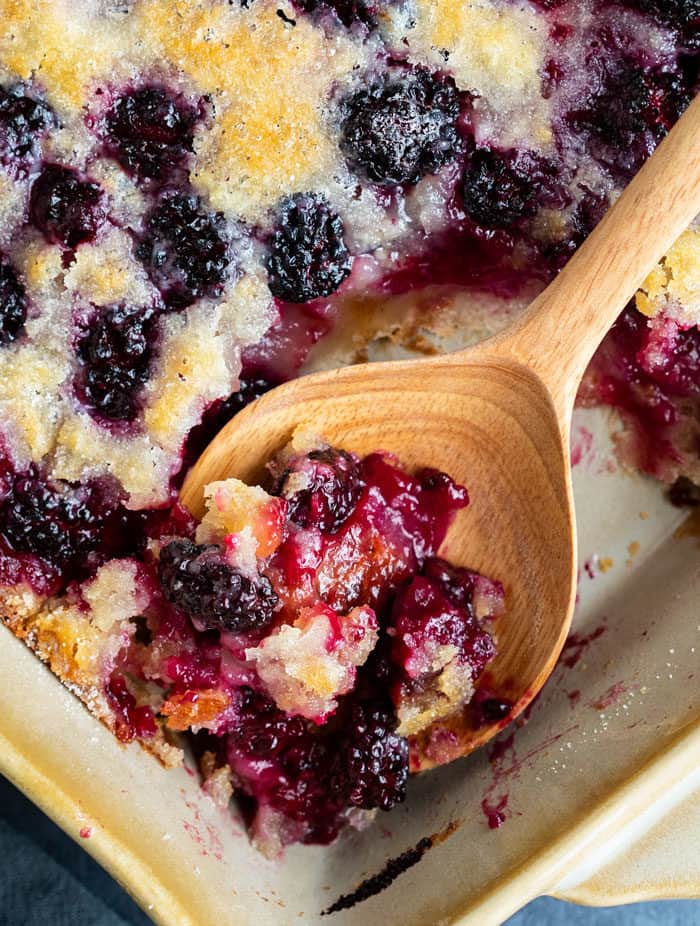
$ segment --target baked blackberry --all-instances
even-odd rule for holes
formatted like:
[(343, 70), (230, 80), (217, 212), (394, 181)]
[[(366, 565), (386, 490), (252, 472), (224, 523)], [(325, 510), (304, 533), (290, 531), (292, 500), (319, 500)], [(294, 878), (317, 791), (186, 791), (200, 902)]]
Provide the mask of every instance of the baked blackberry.
[(12, 265), (0, 255), (0, 346), (13, 342), (23, 333), (27, 311), (25, 289)]
[(270, 290), (277, 298), (294, 303), (301, 303), (333, 294), (350, 273), (352, 261), (344, 238), (344, 223), (323, 197), (311, 193), (295, 194), (283, 202), (278, 214), (276, 228), (268, 240), (269, 252), (267, 266)]
[(351, 805), (367, 809), (380, 808), (386, 812), (405, 799), (409, 767), (409, 753), (407, 740), (395, 733), (396, 721), (391, 710), (378, 704), (354, 704), (337, 751), (332, 780), (332, 789), (342, 794)]
[(518, 167), (516, 152), (500, 152), (493, 149), (477, 148), (470, 157), (463, 181), (463, 199), (466, 212), (475, 223), (487, 229), (508, 229), (536, 211), (536, 190), (531, 175)]
[[(338, 530), (352, 514), (362, 494), (365, 485), (357, 459), (345, 451), (328, 448), (313, 451), (307, 455), (292, 460), (289, 467), (276, 482), (273, 492), (286, 498), (288, 502), (287, 517), (301, 528), (316, 527), (324, 533), (332, 533)], [(305, 488), (295, 488), (301, 481), (305, 482)]]
[(60, 573), (70, 574), (84, 572), (88, 566), (88, 556), (101, 548), (105, 538), (106, 519), (103, 501), (96, 490), (88, 486), (75, 486), (59, 481), (48, 482), (33, 467), (26, 473), (16, 475), (8, 492), (0, 505), (0, 530), (5, 541), (13, 551), (32, 554), (44, 560)]
[(570, 112), (567, 118), (570, 124), (585, 136), (589, 153), (616, 176), (629, 179), (649, 156), (690, 102), (690, 93), (681, 74), (671, 71), (650, 68), (631, 62), (622, 62), (608, 68), (604, 75), (601, 88), (590, 97), (583, 108)]
[(49, 243), (62, 245), (72, 250), (81, 243), (93, 240), (105, 216), (102, 204), (102, 191), (98, 184), (88, 180), (81, 180), (76, 171), (58, 164), (47, 164), (33, 184), (30, 197), (30, 217), (32, 222)]
[(164, 88), (146, 86), (126, 93), (115, 100), (105, 119), (105, 149), (129, 172), (142, 179), (165, 181), (181, 166), (192, 149), (195, 123), (198, 114), (182, 98), (177, 98)]
[(457, 125), (460, 109), (459, 95), (451, 78), (439, 78), (422, 68), (412, 70), (392, 70), (373, 86), (358, 91), (344, 102), (341, 132), (341, 147), (351, 167), (372, 181), (389, 185), (417, 183), (425, 175), (434, 173), (446, 164), (456, 159), (463, 148)]
[(223, 214), (207, 212), (198, 197), (190, 193), (168, 193), (162, 197), (147, 219), (145, 234), (136, 251), (138, 258), (143, 262), (150, 277), (160, 291), (167, 306), (172, 309), (184, 309), (201, 297), (218, 297), (230, 272), (232, 257), (226, 234)]
[(79, 340), (76, 351), (83, 370), (79, 391), (86, 405), (96, 414), (113, 421), (131, 421), (139, 411), (138, 392), (147, 379), (152, 356), (155, 313), (151, 310), (125, 305), (106, 309), (90, 322), (87, 332)]
[(159, 563), (159, 578), (166, 599), (196, 620), (203, 629), (218, 630), (234, 633), (262, 629), (271, 622), (278, 600), (268, 579), (258, 575), (254, 580), (234, 569), (223, 560), (220, 549), (215, 545), (198, 545), (187, 539), (177, 539), (169, 542), (161, 551)]
[(28, 94), (20, 84), (16, 84), (4, 87), (0, 86), (0, 162), (7, 166), (12, 167), (31, 159), (38, 154), (38, 141), (53, 123), (53, 113), (46, 103)]

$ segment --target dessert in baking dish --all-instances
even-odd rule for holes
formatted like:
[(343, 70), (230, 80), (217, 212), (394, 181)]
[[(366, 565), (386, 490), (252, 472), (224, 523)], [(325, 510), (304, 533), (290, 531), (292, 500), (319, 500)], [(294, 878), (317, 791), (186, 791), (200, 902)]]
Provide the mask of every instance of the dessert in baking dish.
[[(388, 658), (405, 675), (386, 683), (378, 715), (355, 701), (388, 624), (419, 641), (432, 606), (453, 617), (455, 639), (491, 639), (478, 621), (499, 611), (492, 585), (487, 611), (480, 612), (484, 579), (458, 577), (435, 558), (444, 512), (428, 504), (431, 492), (447, 492), (455, 509), (460, 491), (380, 457), (361, 461), (323, 447), (294, 459), (269, 498), (253, 487), (218, 486), (234, 520), (216, 526), (215, 506), (197, 528), (175, 502), (185, 470), (217, 429), (251, 399), (300, 371), (314, 345), (338, 331), (357, 333), (359, 355), (374, 334), (400, 336), (419, 349), (437, 349), (429, 333), (451, 326), (480, 334), (501, 323), (503, 313), (483, 311), (481, 294), (514, 310), (556, 273), (686, 106), (697, 86), (700, 14), (697, 0), (233, 0), (51, 0), (0, 0), (0, 610), (4, 619), (123, 740), (140, 739), (170, 762), (182, 756), (174, 734), (191, 730), (211, 787), (225, 794), (232, 780), (247, 797), (258, 840), (266, 849), (291, 841), (328, 841), (353, 808), (389, 805), (382, 791), (353, 801), (344, 782), (322, 833), (271, 782), (283, 766), (311, 768), (328, 749), (347, 750), (349, 764), (401, 783), (412, 724), (439, 724), (430, 684), (413, 684), (429, 663), (443, 686), (439, 704), (463, 711), (477, 674), (445, 654), (404, 652), (394, 638)], [(629, 461), (674, 486), (676, 501), (697, 504), (700, 475), (700, 231), (690, 227), (650, 276), (600, 348), (581, 391), (582, 401), (616, 407), (626, 423), (620, 446)], [(313, 601), (304, 599), (307, 577), (284, 552), (305, 536), (320, 559), (362, 508), (365, 486), (395, 470), (423, 500), (431, 540), (414, 560), (392, 580), (339, 603), (317, 574)], [(256, 759), (247, 732), (257, 724), (273, 777), (255, 778)], [(331, 660), (317, 648), (334, 620), (329, 610), (346, 618)], [(343, 586), (371, 584), (361, 562), (349, 557)], [(308, 683), (306, 659), (316, 654), (330, 681), (320, 688)], [(228, 571), (235, 556), (248, 556), (249, 572), (234, 581)], [(265, 638), (246, 640), (253, 615), (265, 617)], [(228, 536), (248, 537), (248, 550), (226, 548)], [(270, 534), (255, 534), (260, 516)]]

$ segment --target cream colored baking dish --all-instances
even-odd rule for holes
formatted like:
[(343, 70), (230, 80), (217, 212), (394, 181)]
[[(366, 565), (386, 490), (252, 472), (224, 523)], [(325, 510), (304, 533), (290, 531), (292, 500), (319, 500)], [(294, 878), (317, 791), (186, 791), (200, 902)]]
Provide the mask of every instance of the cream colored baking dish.
[[(364, 832), (348, 834), (329, 849), (296, 847), (277, 863), (265, 860), (251, 848), (239, 821), (217, 809), (186, 770), (167, 771), (137, 746), (123, 748), (4, 627), (0, 649), (0, 769), (117, 878), (157, 923), (171, 926), (400, 923), (404, 926), (498, 923), (542, 892), (589, 904), (618, 903), (650, 897), (700, 897), (700, 542), (655, 483), (619, 470), (609, 449), (609, 422), (603, 412), (577, 412), (573, 443), (584, 457), (575, 470), (583, 573), (575, 628), (580, 644), (571, 646), (531, 713), (528, 724), (504, 734), (499, 745), (414, 781), (408, 802)], [(321, 912), (431, 833), (444, 836), (385, 890), (345, 911), (326, 917)], [(489, 829), (484, 811), (506, 813), (501, 828)], [(589, 431), (595, 432), (594, 450), (589, 449)]]

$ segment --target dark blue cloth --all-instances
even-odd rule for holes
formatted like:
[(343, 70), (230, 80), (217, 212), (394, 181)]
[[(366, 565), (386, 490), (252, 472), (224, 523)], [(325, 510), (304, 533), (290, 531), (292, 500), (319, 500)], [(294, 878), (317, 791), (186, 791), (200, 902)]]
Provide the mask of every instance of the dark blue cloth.
[[(11, 785), (0, 777), (0, 926), (149, 926), (150, 921), (108, 875), (77, 845), (58, 829)], [(508, 926), (658, 926), (700, 926), (700, 901), (653, 903), (620, 908), (588, 909), (543, 898), (533, 903), (509, 920)]]

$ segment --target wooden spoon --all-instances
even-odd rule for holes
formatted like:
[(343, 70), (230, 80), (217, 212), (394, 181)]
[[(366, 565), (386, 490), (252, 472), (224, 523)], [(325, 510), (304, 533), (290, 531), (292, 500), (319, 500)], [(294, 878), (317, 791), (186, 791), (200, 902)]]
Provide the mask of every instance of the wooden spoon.
[[(577, 583), (576, 529), (571, 484), (569, 433), (575, 396), (585, 368), (609, 327), (654, 265), (700, 210), (700, 96), (689, 109), (568, 264), (509, 331), (471, 348), (448, 355), (415, 360), (358, 365), (292, 380), (259, 398), (224, 427), (191, 470), (181, 492), (181, 501), (196, 516), (203, 514), (203, 487), (211, 481), (234, 476), (252, 484), (263, 478), (266, 464), (300, 426), (336, 445), (363, 455), (378, 449), (394, 452), (407, 467), (432, 466), (445, 471), (469, 489), (472, 504), (457, 517), (442, 551), (452, 561), (500, 579), (507, 589), (507, 612), (496, 627), (499, 652), (489, 671), (491, 688), (516, 702), (509, 721), (528, 705), (552, 671), (569, 630)], [(466, 714), (452, 720), (454, 750), (436, 759), (425, 740), (413, 744), (421, 769), (469, 752), (495, 735), (505, 722), (473, 729)]]

